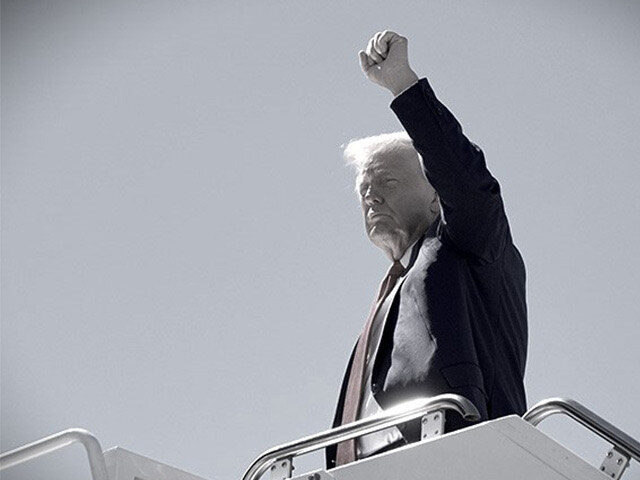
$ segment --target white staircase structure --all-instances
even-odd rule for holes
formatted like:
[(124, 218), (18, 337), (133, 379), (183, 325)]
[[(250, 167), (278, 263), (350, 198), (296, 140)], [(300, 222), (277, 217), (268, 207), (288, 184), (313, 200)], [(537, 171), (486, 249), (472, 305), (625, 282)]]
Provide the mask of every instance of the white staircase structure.
[[(457, 395), (447, 394), (412, 402), (384, 412), (379, 415), (326, 431), (267, 450), (250, 465), (241, 480), (258, 480), (268, 471), (272, 480), (286, 480), (292, 477), (294, 458), (339, 442), (422, 417), (423, 440), (328, 471), (322, 469), (295, 476), (292, 480), (477, 480), (598, 480), (622, 478), (630, 460), (640, 461), (640, 443), (575, 401), (555, 398), (540, 402), (522, 417), (514, 415), (488, 421), (446, 434), (436, 434), (429, 423), (446, 410), (455, 410), (470, 421), (478, 418), (477, 410), (468, 400)], [(0, 471), (76, 442), (82, 443), (87, 451), (93, 480), (205, 480), (196, 476), (118, 447), (103, 452), (97, 440), (87, 430), (70, 429), (0, 455)], [(610, 443), (612, 447), (599, 468), (594, 467), (537, 429), (535, 425), (552, 414), (565, 414)]]
[[(426, 479), (471, 480), (508, 479), (565, 480), (569, 479), (600, 480), (608, 477), (560, 445), (552, 441), (537, 429), (516, 416), (509, 416), (404, 447), (347, 465), (330, 470), (325, 477), (320, 470), (320, 478), (332, 478), (338, 480), (368, 480), (376, 478), (387, 480)], [(307, 480), (310, 475), (301, 475), (298, 480)]]

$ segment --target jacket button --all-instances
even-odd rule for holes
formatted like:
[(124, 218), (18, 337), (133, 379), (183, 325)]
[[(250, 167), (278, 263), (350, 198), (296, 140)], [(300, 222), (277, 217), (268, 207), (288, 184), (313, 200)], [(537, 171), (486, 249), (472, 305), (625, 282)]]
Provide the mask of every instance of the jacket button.
[(436, 106), (436, 112), (438, 115), (442, 115), (443, 113), (443, 111), (441, 107), (440, 106)]

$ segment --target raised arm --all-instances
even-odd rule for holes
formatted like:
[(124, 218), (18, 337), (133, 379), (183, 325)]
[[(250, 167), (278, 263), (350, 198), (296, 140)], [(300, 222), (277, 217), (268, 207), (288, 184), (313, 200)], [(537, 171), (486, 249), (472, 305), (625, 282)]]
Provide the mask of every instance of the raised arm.
[(421, 156), (427, 178), (438, 194), (441, 206), (444, 235), (460, 250), (474, 257), (482, 263), (490, 263), (497, 260), (511, 240), (498, 182), (487, 169), (482, 151), (463, 134), (460, 124), (446, 107), (438, 101), (426, 78), (420, 80), (408, 63), (407, 39), (391, 31), (384, 31), (376, 34), (369, 42), (365, 51), (359, 51), (360, 63), (364, 73), (373, 82), (389, 90), (394, 96), (391, 107), (411, 138), (414, 146)]

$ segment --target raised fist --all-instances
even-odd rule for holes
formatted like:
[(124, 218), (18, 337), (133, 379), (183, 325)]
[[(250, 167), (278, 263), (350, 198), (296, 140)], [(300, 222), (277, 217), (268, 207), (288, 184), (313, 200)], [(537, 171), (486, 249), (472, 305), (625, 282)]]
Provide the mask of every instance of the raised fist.
[(407, 39), (390, 30), (385, 30), (374, 35), (368, 43), (366, 49), (359, 52), (360, 63), (363, 71), (371, 81), (390, 90), (395, 97), (419, 80), (417, 75), (411, 68), (408, 61), (407, 47), (408, 43)]

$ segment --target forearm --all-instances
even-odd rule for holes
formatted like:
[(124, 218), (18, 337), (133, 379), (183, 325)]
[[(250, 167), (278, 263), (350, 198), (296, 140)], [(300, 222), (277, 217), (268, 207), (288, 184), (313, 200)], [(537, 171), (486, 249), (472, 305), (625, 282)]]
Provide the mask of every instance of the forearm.
[(393, 100), (391, 107), (411, 138), (416, 149), (420, 153), (428, 180), (438, 193), (449, 235), (458, 247), (488, 261), (494, 260), (500, 253), (507, 237), (508, 227), (502, 204), (499, 185), (487, 169), (482, 151), (465, 137), (459, 123), (451, 113), (436, 97), (425, 78), (416, 83)]
[(395, 98), (391, 104), (393, 110), (409, 135), (422, 158), (428, 178), (441, 197), (449, 197), (458, 190), (481, 189), (490, 188), (495, 181), (486, 168), (482, 151), (465, 137), (459, 123), (451, 113), (436, 97), (427, 80), (423, 78)]

